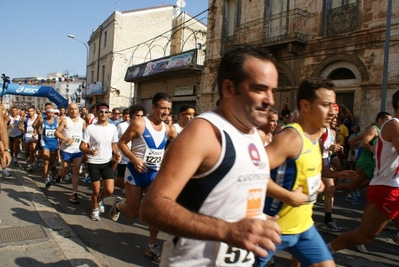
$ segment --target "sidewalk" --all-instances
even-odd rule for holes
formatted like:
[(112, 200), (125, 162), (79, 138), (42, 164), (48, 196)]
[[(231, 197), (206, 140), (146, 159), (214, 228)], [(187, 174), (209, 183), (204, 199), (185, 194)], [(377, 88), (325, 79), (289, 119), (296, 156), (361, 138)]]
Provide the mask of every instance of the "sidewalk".
[(77, 236), (66, 222), (62, 218), (35, 183), (20, 165), (16, 166), (11, 164), (7, 169), (12, 175), (11, 177), (2, 179), (0, 199), (0, 252), (1, 266), (61, 266), (101, 266), (98, 260), (92, 255), (84, 244)]

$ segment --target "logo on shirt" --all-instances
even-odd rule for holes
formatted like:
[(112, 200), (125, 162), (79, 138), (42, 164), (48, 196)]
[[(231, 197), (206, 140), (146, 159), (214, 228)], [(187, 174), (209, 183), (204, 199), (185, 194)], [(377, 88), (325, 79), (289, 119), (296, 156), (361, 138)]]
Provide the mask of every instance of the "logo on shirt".
[(260, 155), (256, 147), (253, 143), (251, 143), (248, 148), (249, 154), (252, 161), (254, 165), (254, 166), (258, 167), (260, 163)]

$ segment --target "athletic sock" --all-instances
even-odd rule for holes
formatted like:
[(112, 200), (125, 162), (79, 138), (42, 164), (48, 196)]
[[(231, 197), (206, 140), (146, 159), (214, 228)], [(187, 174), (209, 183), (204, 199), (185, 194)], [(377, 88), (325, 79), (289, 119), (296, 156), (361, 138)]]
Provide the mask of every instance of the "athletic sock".
[(324, 223), (326, 223), (326, 224), (332, 221), (332, 216), (331, 212), (325, 212)]

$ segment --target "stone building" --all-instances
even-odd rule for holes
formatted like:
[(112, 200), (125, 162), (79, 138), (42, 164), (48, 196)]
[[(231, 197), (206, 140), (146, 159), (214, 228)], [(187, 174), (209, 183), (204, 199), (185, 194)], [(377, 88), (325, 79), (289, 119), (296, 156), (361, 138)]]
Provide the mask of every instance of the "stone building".
[[(387, 106), (386, 111), (392, 112), (391, 95), (398, 89), (399, 71), (399, 1), (392, 1), (392, 8), (388, 10), (389, 0), (267, 0), (209, 0), (207, 48), (203, 74), (201, 79), (199, 107), (201, 111), (213, 109), (218, 98), (218, 90), (216, 84), (216, 71), (222, 54), (240, 44), (254, 44), (265, 48), (276, 57), (279, 74), (279, 85), (275, 98), (275, 109), (280, 110), (285, 102), (291, 111), (296, 109), (296, 90), (301, 80), (311, 77), (321, 76), (331, 78), (336, 85), (337, 103), (345, 106), (352, 111), (358, 123), (363, 129), (375, 120), (375, 116), (381, 109), (381, 99), (383, 83), (386, 78)], [(387, 18), (391, 12), (390, 28), (387, 28)], [(387, 31), (389, 49), (385, 49), (385, 41)], [(387, 65), (387, 71), (383, 70)]]
[(163, 34), (155, 37), (146, 42), (147, 47), (142, 47), (143, 52), (161, 48), (164, 52), (164, 56), (140, 63), (129, 67), (126, 73), (125, 80), (127, 82), (134, 83), (135, 91), (134, 101), (143, 105), (149, 114), (151, 110), (152, 96), (159, 92), (164, 92), (173, 97), (172, 113), (176, 115), (181, 105), (186, 104), (196, 107), (197, 103), (198, 93), (205, 54), (206, 44), (206, 26), (200, 21), (185, 12), (177, 13), (173, 20), (170, 29)]
[[(197, 44), (193, 45), (192, 31), (199, 31), (197, 24), (201, 25), (201, 29), (203, 37), (198, 43), (202, 43), (205, 48), (206, 26), (197, 21), (186, 24), (185, 28), (179, 31), (177, 26), (182, 19), (190, 19), (191, 17), (180, 11), (179, 7), (171, 5), (165, 5), (156, 7), (119, 12), (115, 12), (92, 32), (89, 42), (89, 53), (87, 73), (88, 79), (88, 85), (84, 93), (88, 106), (99, 101), (105, 101), (112, 107), (127, 107), (136, 102), (140, 102), (142, 97), (144, 102), (154, 94), (153, 92), (164, 91), (165, 87), (165, 80), (160, 81), (152, 87), (144, 84), (155, 80), (154, 75), (149, 80), (139, 79), (145, 92), (141, 93), (136, 90), (132, 79), (125, 81), (126, 70), (132, 66), (140, 65), (146, 62), (155, 62), (155, 60), (195, 48)], [(191, 40), (186, 42), (187, 38)], [(199, 83), (199, 75), (197, 83)]]

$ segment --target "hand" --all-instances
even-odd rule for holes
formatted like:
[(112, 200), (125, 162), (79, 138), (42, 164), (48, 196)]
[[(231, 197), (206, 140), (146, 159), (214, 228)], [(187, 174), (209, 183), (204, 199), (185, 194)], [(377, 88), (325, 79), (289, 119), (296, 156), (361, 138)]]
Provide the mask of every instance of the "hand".
[(230, 224), (228, 230), (226, 234), (226, 240), (222, 240), (229, 245), (236, 247), (245, 249), (253, 252), (256, 256), (265, 257), (268, 255), (266, 249), (274, 251), (276, 250), (275, 244), (281, 243), (281, 237), (280, 239), (281, 231), (280, 227), (277, 223), (277, 216), (275, 217), (269, 217), (265, 220), (258, 219), (246, 218), (242, 220), (235, 223)]
[(74, 140), (73, 138), (67, 138), (65, 142), (68, 146), (69, 145), (73, 144)]
[(133, 162), (135, 167), (136, 171), (140, 173), (145, 173), (149, 170), (148, 169), (144, 161), (140, 160), (137, 162)]
[(301, 205), (306, 204), (309, 202), (309, 197), (308, 195), (303, 193), (302, 190), (303, 189), (300, 185), (299, 187), (291, 192), (290, 202), (288, 203), (290, 206), (297, 207)]
[(90, 154), (94, 157), (98, 155), (98, 149), (92, 149)]
[(317, 189), (317, 194), (319, 194), (323, 192), (325, 188), (324, 182), (321, 182), (321, 184), (318, 190)]
[(329, 148), (330, 151), (335, 152), (339, 151), (343, 151), (344, 148), (342, 148), (344, 147), (338, 144), (332, 144)]
[(4, 151), (2, 157), (1, 155), (2, 159), (6, 165), (7, 168), (11, 162), (11, 154), (8, 152)]
[(348, 179), (348, 178), (352, 180), (356, 180), (360, 177), (359, 176), (355, 171), (351, 170), (342, 170), (344, 171), (339, 171), (338, 174), (337, 178), (344, 179)]

